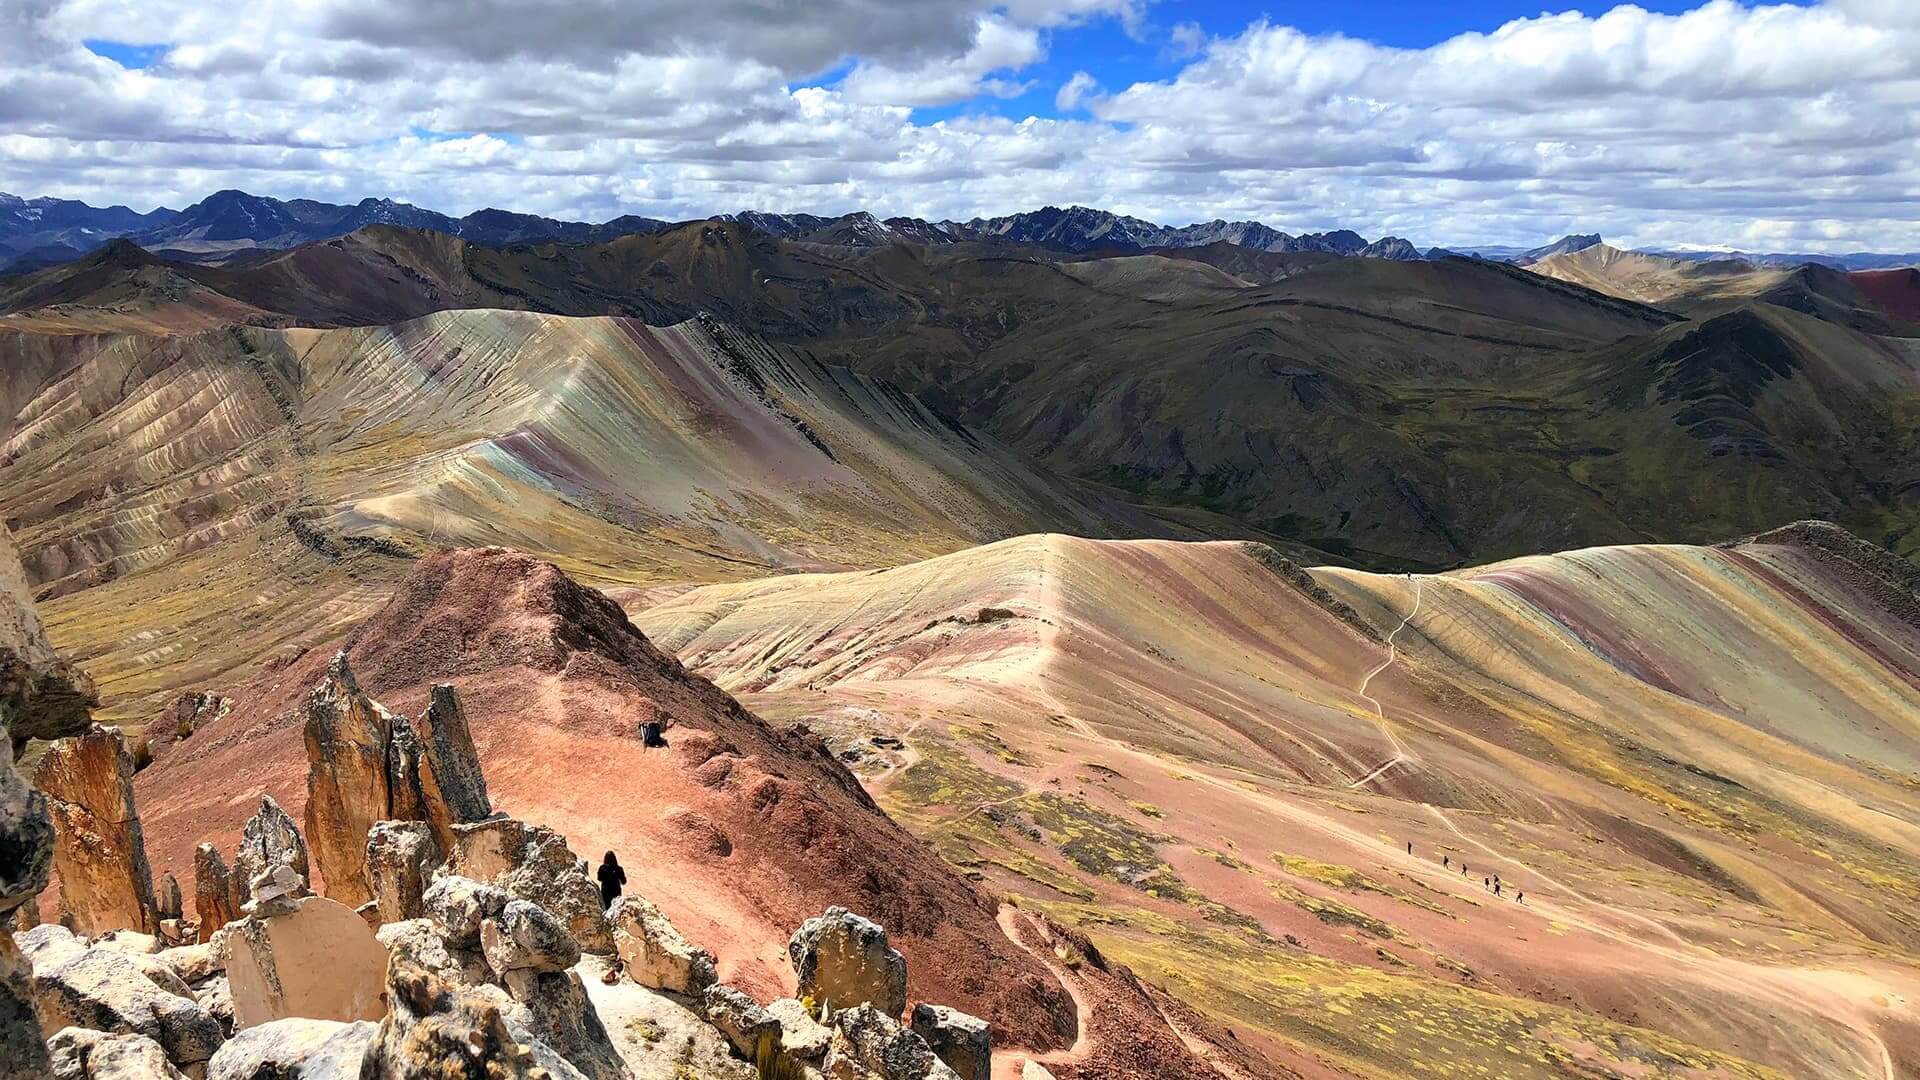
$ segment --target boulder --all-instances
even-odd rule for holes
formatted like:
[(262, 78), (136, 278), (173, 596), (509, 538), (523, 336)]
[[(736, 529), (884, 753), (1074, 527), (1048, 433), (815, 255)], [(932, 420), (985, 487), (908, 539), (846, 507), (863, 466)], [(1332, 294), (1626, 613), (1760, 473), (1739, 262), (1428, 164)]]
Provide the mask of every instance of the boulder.
[(455, 985), (470, 986), (486, 982), (491, 974), (476, 939), (472, 947), (462, 948), (451, 943), (443, 927), (435, 919), (418, 918), (382, 925), (375, 935), (388, 952), (390, 964), (402, 960), (429, 971)]
[(609, 914), (616, 951), (627, 976), (639, 985), (696, 996), (717, 981), (714, 957), (708, 952), (689, 943), (658, 908), (644, 897), (630, 894), (618, 901)]
[(171, 1062), (187, 1071), (210, 1058), (224, 1038), (217, 1021), (193, 999), (164, 991), (143, 972), (133, 956), (102, 949), (88, 949), (45, 968), (36, 965), (34, 976), (35, 998), (42, 1029), (48, 1036), (67, 1026), (104, 1032), (141, 1034), (158, 1042)]
[(517, 899), (509, 902), (498, 916), (483, 921), (481, 933), (481, 944), (487, 963), (517, 1000), (523, 1000), (532, 987), (526, 980), (529, 976), (563, 971), (579, 962), (581, 952), (577, 943), (555, 917), (536, 904)]
[(52, 740), (80, 734), (90, 723), (90, 710), (99, 703), (93, 681), (82, 671), (61, 658), (49, 643), (43, 625), (33, 605), (31, 589), (11, 535), (0, 526), (0, 724), (5, 726), (14, 744), (23, 745), (30, 739)]
[(240, 917), (238, 906), (235, 902), (236, 890), (231, 874), (215, 845), (204, 842), (196, 846), (194, 858), (194, 904), (197, 923), (197, 937), (200, 942), (208, 942), (216, 931)]
[(241, 843), (229, 879), (234, 885), (234, 919), (247, 897), (247, 888), (251, 882), (278, 864), (292, 868), (304, 886), (310, 888), (311, 872), (308, 847), (293, 819), (271, 797), (262, 795), (260, 808), (244, 825)]
[(0, 858), (0, 918), (32, 908), (37, 918), (37, 910), (32, 902), (48, 883), (56, 850), (56, 838), (45, 800), (14, 767), (12, 743), (4, 727), (5, 716), (0, 714), (0, 850), (7, 853), (7, 858)]
[(189, 986), (196, 985), (224, 972), (225, 961), (224, 950), (221, 943), (207, 942), (164, 949), (153, 958)]
[(227, 970), (236, 1027), (242, 1029), (291, 1017), (342, 1021), (377, 1020), (385, 1014), (380, 997), (389, 956), (363, 920), (346, 906), (325, 897), (311, 896), (295, 901), (291, 912), (263, 917), (256, 915), (229, 926)]
[(379, 1026), (372, 1021), (344, 1022), (291, 1017), (246, 1029), (222, 1046), (209, 1063), (206, 1080), (359, 1080), (362, 1059)]
[(871, 1005), (860, 1005), (834, 1013), (831, 1042), (824, 1064), (824, 1073), (832, 1080), (957, 1080), (956, 1073), (936, 1056), (923, 1038)]
[(781, 1026), (781, 1050), (788, 1058), (809, 1063), (817, 1063), (823, 1059), (831, 1043), (831, 1030), (812, 1015), (804, 1002), (793, 998), (781, 998), (766, 1006), (767, 1011)]
[(524, 1030), (542, 1044), (552, 1049), (590, 1080), (628, 1080), (628, 1069), (594, 1008), (578, 973), (570, 970), (542, 973), (526, 978), (506, 1018), (516, 1031)]
[(798, 996), (820, 1002), (836, 1010), (864, 1004), (873, 1006), (886, 1015), (897, 1018), (906, 1010), (907, 976), (905, 958), (889, 946), (887, 934), (879, 924), (839, 907), (831, 907), (821, 916), (809, 919), (789, 939), (788, 953), (798, 978)]
[(118, 927), (149, 932), (159, 929), (152, 880), (134, 801), (133, 784), (134, 762), (124, 737), (117, 729), (96, 725), (81, 735), (60, 740), (49, 749), (36, 770), (35, 786), (44, 794), (57, 836), (53, 860), (60, 876), (62, 912), (75, 928), (86, 935)]
[(11, 934), (0, 930), (0, 1077), (29, 1077), (47, 1075), (50, 1068), (43, 1033), (35, 1005), (33, 971), (31, 964), (16, 945)]
[(423, 903), (427, 911), (441, 924), (450, 945), (459, 948), (479, 948), (481, 943), (481, 929), (484, 922), (499, 915), (503, 911), (510, 899), (506, 892), (498, 887), (454, 874), (445, 874), (434, 881), (423, 894)]
[(156, 910), (161, 921), (179, 921), (183, 916), (183, 896), (175, 875), (169, 871), (163, 874), (156, 896)]
[(304, 829), (312, 858), (330, 897), (354, 908), (372, 898), (371, 885), (365, 864), (366, 838), (375, 822), (393, 818), (389, 763), (394, 717), (363, 694), (342, 651), (334, 656), (320, 683), (312, 690), (307, 701), (304, 742), (309, 765)]
[(585, 861), (568, 849), (565, 837), (553, 830), (502, 816), (479, 822), (452, 825), (453, 847), (448, 853), (449, 872), (498, 885), (513, 897), (531, 901), (560, 918), (585, 952), (607, 956), (615, 951), (611, 929), (600, 901), (599, 889)]
[(227, 1036), (231, 1036), (234, 1029), (234, 1013), (230, 985), (227, 977), (223, 974), (212, 978), (195, 988), (194, 998), (216, 1021)]
[(47, 971), (64, 961), (85, 952), (88, 944), (61, 924), (41, 924), (13, 935), (12, 939), (36, 971)]
[(161, 1045), (145, 1035), (130, 1033), (112, 1033), (69, 1027), (55, 1033), (47, 1043), (53, 1080), (185, 1080), (184, 1075), (169, 1062)]
[(300, 898), (306, 894), (305, 886), (291, 866), (284, 864), (276, 864), (250, 881), (250, 900), (240, 908), (244, 915), (260, 918), (289, 914), (297, 910)]
[(225, 717), (231, 710), (234, 704), (233, 700), (216, 693), (200, 691), (187, 691), (179, 694), (146, 730), (156, 742), (184, 740), (192, 736), (199, 728)]
[(427, 913), (423, 898), (433, 870), (441, 861), (440, 850), (428, 825), (424, 822), (391, 820), (376, 823), (367, 835), (365, 861), (381, 923), (418, 918)]
[(701, 997), (702, 1013), (705, 1019), (725, 1036), (740, 1056), (760, 1068), (764, 1076), (777, 1055), (782, 1035), (780, 1022), (745, 993), (731, 986), (721, 984), (708, 987)]
[(358, 1080), (545, 1080), (531, 1048), (514, 1039), (496, 1001), (479, 990), (456, 988), (434, 974), (397, 960), (387, 975), (389, 1010), (366, 1049)]
[(914, 1006), (911, 1019), (911, 1029), (924, 1039), (937, 1057), (948, 1065), (963, 1080), (990, 1080), (991, 1062), (991, 1036), (988, 1022), (945, 1006), (920, 1003)]
[(422, 746), (419, 777), (428, 819), (443, 850), (451, 850), (453, 824), (485, 821), (493, 813), (482, 768), (461, 701), (453, 685), (438, 684), (433, 687), (429, 704), (416, 723)]

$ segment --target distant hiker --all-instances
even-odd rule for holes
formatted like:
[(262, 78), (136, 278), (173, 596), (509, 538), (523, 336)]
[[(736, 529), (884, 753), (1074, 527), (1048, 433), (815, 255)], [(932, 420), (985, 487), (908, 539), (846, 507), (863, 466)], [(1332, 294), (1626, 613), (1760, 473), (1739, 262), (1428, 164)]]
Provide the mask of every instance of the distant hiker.
[(615, 900), (621, 895), (621, 890), (627, 879), (625, 872), (612, 851), (607, 851), (597, 872), (600, 888), (603, 909), (610, 908)]
[(1406, 847), (1407, 852), (1409, 855), (1413, 855), (1413, 843), (1410, 841), (1408, 841)]
[(1493, 884), (1493, 891), (1496, 896), (1500, 896), (1502, 887), (1500, 882), (1496, 880)]
[(664, 721), (658, 720), (650, 720), (642, 724), (642, 733), (643, 747), (665, 747), (669, 745), (663, 736), (665, 725)]
[(1446, 855), (1443, 855), (1443, 868), (1450, 868), (1450, 856)]
[(1492, 890), (1492, 881), (1490, 877), (1483, 877), (1483, 887), (1489, 890)]
[(1524, 904), (1524, 891), (1518, 890), (1516, 892), (1516, 902), (1520, 904)]

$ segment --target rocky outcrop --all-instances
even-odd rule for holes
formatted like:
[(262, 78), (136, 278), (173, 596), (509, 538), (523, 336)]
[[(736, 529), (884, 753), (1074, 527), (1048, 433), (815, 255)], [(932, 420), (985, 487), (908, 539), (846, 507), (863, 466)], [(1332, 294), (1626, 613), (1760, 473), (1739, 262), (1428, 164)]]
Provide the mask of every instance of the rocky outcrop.
[(424, 895), (434, 869), (441, 861), (440, 849), (428, 824), (420, 821), (383, 821), (375, 824), (367, 835), (365, 861), (381, 923), (387, 923), (422, 917), (426, 914)]
[(452, 849), (452, 824), (484, 821), (493, 813), (482, 768), (463, 706), (453, 685), (443, 683), (433, 686), (429, 704), (416, 723), (421, 744), (419, 781), (425, 800), (426, 816), (443, 851)]
[(401, 958), (457, 985), (478, 985), (487, 981), (491, 973), (478, 947), (460, 947), (450, 942), (444, 929), (435, 919), (418, 918), (384, 924), (376, 932), (376, 938), (388, 952), (390, 961)]
[(170, 871), (162, 876), (156, 895), (156, 911), (159, 918), (163, 923), (169, 920), (178, 922), (183, 916), (183, 897), (177, 878)]
[(990, 1080), (992, 1043), (989, 1024), (983, 1020), (944, 1006), (919, 1003), (913, 1009), (911, 1023), (912, 1031), (924, 1039), (933, 1052), (963, 1080)]
[(629, 1071), (593, 1006), (579, 975), (571, 970), (538, 974), (521, 982), (523, 997), (517, 1000), (506, 1017), (516, 1032), (524, 1032), (556, 1053), (590, 1080), (629, 1080)]
[(563, 971), (579, 961), (581, 952), (577, 943), (554, 916), (534, 903), (516, 899), (506, 904), (500, 914), (483, 922), (481, 930), (481, 945), (488, 965), (517, 1000), (524, 1000), (531, 994), (532, 976)]
[(505, 891), (497, 887), (454, 874), (447, 874), (437, 878), (424, 894), (423, 904), (445, 931), (449, 943), (455, 947), (477, 949), (481, 947), (482, 927), (487, 920), (497, 917), (506, 907), (510, 899)]
[(831, 1044), (825, 1060), (824, 1073), (832, 1080), (958, 1080), (952, 1069), (936, 1056), (923, 1038), (868, 1004), (834, 1013)]
[(200, 942), (208, 942), (215, 932), (240, 917), (235, 882), (217, 847), (204, 842), (196, 846), (194, 858), (194, 905), (197, 924), (197, 937)]
[(697, 996), (718, 980), (712, 954), (689, 943), (658, 908), (644, 897), (630, 894), (618, 901), (610, 913), (615, 948), (626, 976), (642, 986)]
[(589, 876), (587, 863), (569, 849), (564, 836), (544, 826), (530, 825), (509, 817), (496, 817), (483, 822), (452, 825), (453, 844), (448, 861), (449, 872), (498, 885), (511, 896), (531, 901), (560, 918), (583, 951), (603, 956), (615, 951), (611, 928), (601, 904), (597, 883)]
[(805, 1003), (793, 998), (781, 998), (768, 1004), (765, 1009), (781, 1026), (780, 1046), (782, 1054), (791, 1060), (807, 1063), (817, 1067), (830, 1048), (832, 1031), (809, 1012)]
[(224, 1039), (217, 1021), (194, 1000), (160, 988), (131, 956), (101, 948), (86, 948), (45, 965), (36, 962), (34, 976), (35, 997), (42, 1030), (48, 1037), (67, 1026), (104, 1032), (140, 1034), (156, 1041), (174, 1065), (190, 1072), (209, 1059)]
[(32, 966), (13, 942), (11, 934), (0, 928), (0, 1076), (27, 1076), (46, 1075), (49, 1069), (44, 1038), (34, 1001)]
[(116, 729), (96, 725), (81, 735), (55, 742), (36, 770), (35, 785), (45, 796), (58, 838), (54, 858), (60, 876), (62, 912), (77, 931), (89, 935), (120, 927), (152, 932), (159, 928), (153, 886), (133, 794), (134, 763), (123, 735)]
[(385, 1013), (380, 998), (389, 955), (362, 919), (351, 909), (326, 897), (310, 896), (291, 902), (292, 911), (255, 915), (230, 925), (227, 931), (227, 973), (237, 1029), (293, 1017), (342, 1021), (377, 1020)]
[(29, 584), (9, 532), (0, 525), (0, 727), (4, 727), (16, 747), (31, 739), (59, 739), (84, 732), (98, 700), (93, 682), (86, 674), (57, 655), (47, 640), (43, 624), (33, 606)]
[(548, 1080), (547, 1070), (536, 1063), (532, 1049), (518, 1042), (509, 1030), (497, 1002), (481, 991), (452, 986), (439, 976), (397, 959), (387, 975), (388, 1012), (365, 1050), (359, 1080)]
[(310, 693), (307, 704), (304, 740), (309, 766), (304, 829), (316, 868), (325, 882), (326, 895), (353, 908), (373, 898), (365, 861), (367, 834), (375, 822), (394, 818), (389, 763), (394, 717), (363, 694), (342, 652), (333, 658), (322, 681)]
[(30, 1076), (44, 1074), (49, 1066), (33, 998), (32, 967), (17, 947), (9, 930), (21, 926), (20, 914), (37, 915), (36, 897), (48, 882), (55, 846), (55, 835), (43, 798), (13, 766), (13, 744), (5, 728), (5, 710), (0, 708), (0, 852), (6, 856), (0, 859), (0, 1076)]
[(358, 1080), (362, 1060), (379, 1027), (369, 1020), (350, 1023), (290, 1017), (240, 1031), (221, 1048), (208, 1063), (207, 1080)]
[(837, 1010), (860, 1005), (872, 1005), (887, 1016), (897, 1018), (905, 1011), (907, 999), (906, 959), (890, 947), (886, 931), (879, 924), (839, 907), (831, 907), (821, 916), (809, 919), (789, 939), (788, 952), (798, 979), (798, 993)]
[(230, 879), (236, 913), (245, 902), (252, 882), (274, 866), (284, 865), (292, 869), (303, 883), (312, 882), (308, 847), (293, 819), (270, 796), (262, 796), (259, 810), (245, 823)]
[(169, 1062), (162, 1047), (150, 1037), (132, 1033), (108, 1033), (78, 1028), (65, 1028), (53, 1035), (48, 1041), (52, 1080), (186, 1080), (185, 1076)]
[(768, 1011), (743, 992), (732, 986), (716, 985), (706, 989), (701, 999), (702, 1016), (724, 1035), (741, 1057), (756, 1064), (766, 1076), (777, 1055), (781, 1039), (781, 1025)]

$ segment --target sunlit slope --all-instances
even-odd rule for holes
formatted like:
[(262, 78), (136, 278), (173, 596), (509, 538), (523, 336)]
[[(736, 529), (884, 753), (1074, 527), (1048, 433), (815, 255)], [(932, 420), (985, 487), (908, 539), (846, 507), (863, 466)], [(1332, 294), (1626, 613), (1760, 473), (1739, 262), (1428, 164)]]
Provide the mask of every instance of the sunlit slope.
[(622, 319), (459, 310), (388, 327), (335, 330), (228, 329), (191, 337), (5, 336), (0, 393), (0, 491), (57, 639), (99, 675), (110, 702), (204, 682), (276, 644), (309, 641), (358, 616), (413, 556), (431, 548), (498, 544), (545, 555), (595, 582), (723, 579), (790, 568), (893, 564), (1040, 527), (1151, 532), (1154, 526), (1122, 506), (1082, 494), (891, 388), (705, 321), (661, 329)]
[(1920, 1034), (1904, 1003), (1920, 992), (1920, 778), (1920, 623), (1911, 572), (1806, 529), (1731, 548), (1633, 547), (1574, 552), (1428, 578), (1316, 569), (1311, 580), (1255, 546), (1025, 537), (878, 573), (815, 575), (702, 587), (636, 613), (649, 636), (763, 711), (833, 732), (889, 808), (963, 865), (1087, 928), (1106, 948), (1298, 1067), (1354, 1076), (1888, 1076), (1920, 1068)]

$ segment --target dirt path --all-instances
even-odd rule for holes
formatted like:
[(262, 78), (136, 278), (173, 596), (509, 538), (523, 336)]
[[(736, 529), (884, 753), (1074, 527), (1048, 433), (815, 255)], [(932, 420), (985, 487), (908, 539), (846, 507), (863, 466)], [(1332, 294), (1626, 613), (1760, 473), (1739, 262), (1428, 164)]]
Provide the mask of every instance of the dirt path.
[(1067, 1049), (1037, 1053), (1015, 1050), (994, 1052), (993, 1072), (995, 1079), (1019, 1077), (1021, 1062), (1032, 1061), (1042, 1065), (1057, 1064), (1074, 1064), (1083, 1061), (1092, 1051), (1092, 1010), (1086, 1001), (1076, 979), (1072, 978), (1051, 954), (1031, 947), (1019, 935), (1019, 921), (1024, 915), (1011, 905), (1001, 904), (995, 921), (1009, 941), (1047, 968), (1075, 1003), (1077, 1018), (1077, 1036), (1073, 1045)]
[(1419, 578), (1407, 575), (1414, 588), (1414, 603), (1412, 607), (1386, 639), (1388, 653), (1378, 666), (1366, 673), (1357, 690), (1357, 695), (1373, 706), (1378, 726), (1394, 752), (1394, 756), (1371, 772), (1349, 784), (1349, 790), (1367, 785), (1393, 767), (1414, 761), (1404, 744), (1386, 721), (1383, 705), (1367, 692), (1371, 681), (1394, 664), (1398, 660), (1396, 639), (1418, 613), (1423, 599), (1423, 585)]

